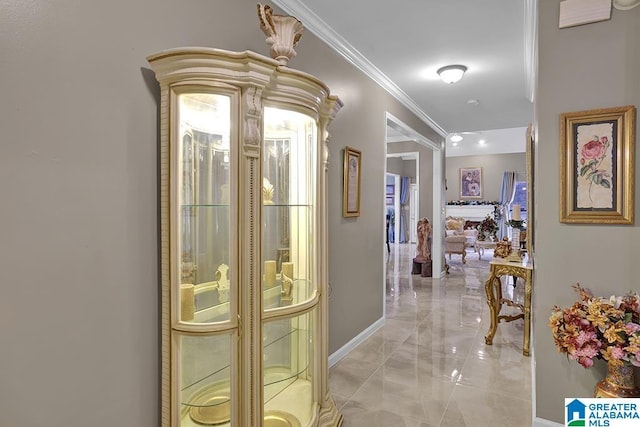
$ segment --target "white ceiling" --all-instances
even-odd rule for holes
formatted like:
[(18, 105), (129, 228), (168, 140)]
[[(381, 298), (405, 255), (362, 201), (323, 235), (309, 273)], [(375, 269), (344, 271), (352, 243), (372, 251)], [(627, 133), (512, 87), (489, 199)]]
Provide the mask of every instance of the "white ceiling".
[[(533, 81), (533, 38), (532, 0), (397, 0), (392, 3), (374, 0), (274, 0), (285, 12), (301, 20), (307, 31), (311, 31), (376, 80), (443, 135), (458, 132), (471, 132), (454, 148), (447, 137), (447, 156), (484, 153), (524, 151), (526, 128), (533, 119), (532, 93)], [(462, 64), (469, 68), (460, 82), (449, 86), (438, 79), (436, 69), (449, 64)], [(480, 147), (476, 142), (482, 136), (487, 143)]]
[[(457, 143), (451, 142), (448, 136), (446, 143), (446, 157), (451, 157), (513, 153), (524, 153), (526, 150), (526, 127), (521, 127), (517, 128), (511, 128), (459, 133), (464, 139)], [(406, 136), (400, 130), (387, 126), (387, 142), (392, 143), (414, 140), (411, 136)]]

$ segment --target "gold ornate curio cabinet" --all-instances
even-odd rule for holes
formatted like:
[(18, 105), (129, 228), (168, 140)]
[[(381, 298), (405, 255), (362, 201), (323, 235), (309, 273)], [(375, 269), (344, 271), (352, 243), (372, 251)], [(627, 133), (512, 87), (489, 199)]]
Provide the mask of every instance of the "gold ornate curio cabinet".
[(163, 51), (148, 58), (161, 87), (161, 195), (162, 333), (162, 422), (164, 426), (338, 426), (342, 420), (328, 391), (327, 340), (327, 232), (326, 211), (327, 127), (342, 105), (317, 78), (282, 65), (277, 61), (252, 52), (233, 52), (204, 48), (186, 48)]

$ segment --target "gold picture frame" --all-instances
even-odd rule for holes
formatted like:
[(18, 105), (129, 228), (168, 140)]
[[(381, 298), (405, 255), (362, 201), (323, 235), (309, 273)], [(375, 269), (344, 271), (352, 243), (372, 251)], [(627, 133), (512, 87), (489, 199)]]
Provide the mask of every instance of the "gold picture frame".
[(347, 146), (344, 150), (343, 190), (343, 217), (355, 217), (360, 216), (361, 184), (361, 151)]
[(618, 107), (565, 113), (561, 114), (561, 184), (560, 223), (634, 224), (634, 152), (635, 106)]
[(526, 145), (525, 149), (526, 155), (527, 208), (526, 241), (526, 250), (530, 259), (533, 258), (535, 238), (535, 197), (535, 142), (533, 125), (529, 122), (526, 133)]

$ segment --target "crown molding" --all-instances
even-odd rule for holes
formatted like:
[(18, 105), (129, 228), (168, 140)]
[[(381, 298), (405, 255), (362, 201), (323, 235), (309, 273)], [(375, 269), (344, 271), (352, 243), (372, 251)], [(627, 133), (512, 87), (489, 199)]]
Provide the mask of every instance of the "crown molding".
[(448, 133), (422, 110), (417, 104), (388, 77), (346, 40), (329, 26), (306, 6), (297, 0), (271, 0), (282, 10), (300, 20), (307, 29), (354, 65), (394, 97), (442, 137), (446, 137)]

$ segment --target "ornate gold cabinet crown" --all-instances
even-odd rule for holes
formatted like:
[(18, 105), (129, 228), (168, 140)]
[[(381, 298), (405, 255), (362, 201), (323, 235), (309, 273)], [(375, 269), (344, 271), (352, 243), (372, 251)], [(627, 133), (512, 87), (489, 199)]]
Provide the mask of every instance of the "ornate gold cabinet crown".
[(279, 65), (278, 61), (250, 52), (231, 52), (201, 47), (162, 51), (147, 58), (161, 86), (161, 171), (162, 361), (162, 426), (338, 426), (342, 420), (328, 391), (327, 306), (327, 221), (326, 217), (327, 127), (342, 105), (323, 83), (308, 74)]

